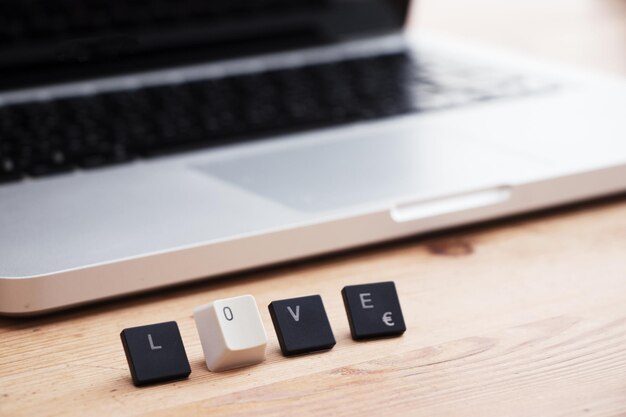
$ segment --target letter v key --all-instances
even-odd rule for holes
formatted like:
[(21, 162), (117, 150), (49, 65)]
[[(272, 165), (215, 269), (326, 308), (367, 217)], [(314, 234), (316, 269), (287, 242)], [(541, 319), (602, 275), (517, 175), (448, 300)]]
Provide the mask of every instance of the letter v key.
[(296, 311), (294, 314), (294, 312), (290, 306), (287, 306), (287, 308), (291, 315), (297, 323), (298, 321), (299, 323), (299, 319), (300, 305), (297, 305), (296, 307)]

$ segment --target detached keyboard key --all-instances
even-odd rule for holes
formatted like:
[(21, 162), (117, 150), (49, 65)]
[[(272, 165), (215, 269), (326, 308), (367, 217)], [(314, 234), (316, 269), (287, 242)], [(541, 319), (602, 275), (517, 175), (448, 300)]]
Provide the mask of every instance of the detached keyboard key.
[(173, 322), (168, 322), (124, 329), (120, 335), (133, 381), (136, 386), (187, 378), (190, 374), (191, 370), (177, 323)]
[(317, 295), (308, 296), (270, 302), (268, 307), (283, 355), (288, 356), (326, 350), (331, 349), (336, 343), (321, 297)]
[(267, 342), (267, 336), (258, 309), (255, 299), (250, 295), (218, 300), (194, 308), (194, 317), (208, 369), (214, 372), (222, 371), (259, 363), (264, 361)]
[(392, 281), (377, 283), (347, 286), (342, 290), (342, 294), (353, 340), (360, 340), (386, 337), (399, 336), (406, 332), (406, 328), (395, 285)]

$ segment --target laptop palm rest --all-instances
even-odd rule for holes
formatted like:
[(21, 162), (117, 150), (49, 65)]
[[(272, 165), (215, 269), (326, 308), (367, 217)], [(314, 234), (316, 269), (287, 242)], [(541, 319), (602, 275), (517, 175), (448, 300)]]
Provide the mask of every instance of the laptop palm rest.
[[(455, 200), (448, 200), (446, 204), (431, 204), (421, 209), (420, 215), (431, 214), (438, 210), (447, 211), (466, 208), (467, 204), (487, 204), (508, 198), (506, 188), (499, 188), (543, 170), (542, 164), (531, 159), (479, 142), (460, 130), (410, 123), (398, 129), (373, 127), (353, 129), (343, 140), (317, 141), (302, 141), (303, 145), (272, 152), (225, 159), (198, 166), (202, 171), (227, 182), (300, 211), (313, 212), (333, 211), (350, 207), (397, 202), (398, 213), (416, 213), (401, 207), (446, 196), (457, 196)], [(474, 191), (481, 193), (471, 197)], [(401, 218), (406, 214), (397, 214)]]

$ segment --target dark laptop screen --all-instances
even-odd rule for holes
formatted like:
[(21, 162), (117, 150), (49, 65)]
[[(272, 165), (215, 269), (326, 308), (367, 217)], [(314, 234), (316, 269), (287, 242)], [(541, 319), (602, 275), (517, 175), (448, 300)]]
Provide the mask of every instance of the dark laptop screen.
[(29, 85), (159, 67), (317, 44), (345, 38), (398, 30), (403, 24), (409, 0), (0, 0), (0, 91)]

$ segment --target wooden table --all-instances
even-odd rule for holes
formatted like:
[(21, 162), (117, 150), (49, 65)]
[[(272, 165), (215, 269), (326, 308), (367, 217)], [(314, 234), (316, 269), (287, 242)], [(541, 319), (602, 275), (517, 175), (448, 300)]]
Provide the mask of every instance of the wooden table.
[[(4, 417), (58, 415), (94, 416), (169, 415), (253, 416), (257, 415), (452, 416), (626, 416), (626, 197), (617, 198), (473, 227), (260, 271), (81, 309), (37, 319), (0, 319), (0, 415)], [(423, 0), (419, 26), (480, 38), (626, 74), (626, 3), (615, 0), (577, 1), (565, 0), (520, 2)], [(270, 340), (266, 363), (220, 374), (207, 371), (192, 316), (192, 307), (216, 299), (245, 293), (256, 295)], [(138, 389), (133, 387), (119, 337), (121, 328), (170, 320), (178, 321), (192, 367), (190, 380)], [(323, 297), (338, 343), (330, 352), (289, 359), (282, 357), (266, 306), (272, 300), (317, 293)], [(404, 337), (370, 342), (352, 342), (340, 294), (343, 285), (394, 279), (397, 285), (408, 327)], [(477, 20), (493, 23), (491, 30), (467, 19), (471, 3), (484, 12)], [(533, 21), (534, 29), (522, 36), (528, 18)], [(558, 48), (561, 39), (580, 47)], [(512, 17), (506, 26), (497, 16)], [(549, 19), (564, 13), (568, 18)], [(559, 32), (557, 38), (542, 35)]]

